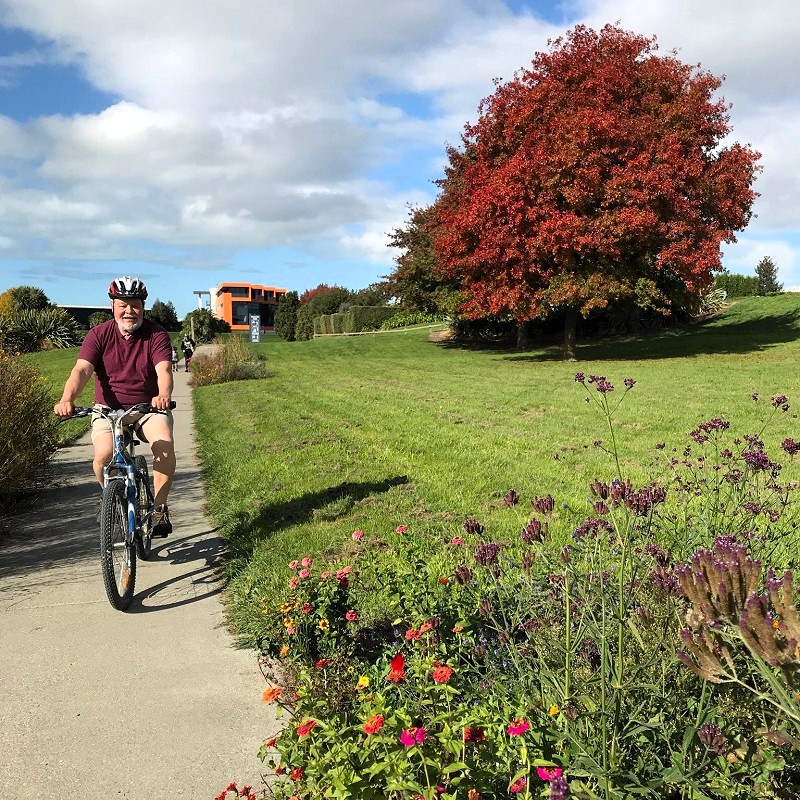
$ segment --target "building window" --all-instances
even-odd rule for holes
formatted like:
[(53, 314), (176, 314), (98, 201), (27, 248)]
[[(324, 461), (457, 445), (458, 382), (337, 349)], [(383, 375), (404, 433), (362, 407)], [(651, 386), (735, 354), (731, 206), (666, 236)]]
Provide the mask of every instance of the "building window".
[(249, 287), (226, 287), (225, 290), (227, 292), (233, 297), (244, 298), (249, 298)]

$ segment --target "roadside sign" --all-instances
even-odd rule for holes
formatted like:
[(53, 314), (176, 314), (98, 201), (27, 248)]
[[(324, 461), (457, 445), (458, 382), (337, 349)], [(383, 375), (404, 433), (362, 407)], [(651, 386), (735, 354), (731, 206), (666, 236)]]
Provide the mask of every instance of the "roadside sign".
[(252, 314), (249, 316), (250, 326), (250, 341), (253, 343), (260, 343), (260, 314)]

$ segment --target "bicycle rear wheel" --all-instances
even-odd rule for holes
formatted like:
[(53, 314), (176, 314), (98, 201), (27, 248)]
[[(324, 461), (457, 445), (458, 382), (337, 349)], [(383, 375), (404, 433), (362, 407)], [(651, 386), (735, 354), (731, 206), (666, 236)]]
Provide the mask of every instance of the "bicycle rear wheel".
[(101, 565), (105, 587), (109, 601), (113, 607), (119, 610), (126, 610), (131, 604), (134, 592), (136, 569), (136, 547), (128, 540), (127, 529), (127, 500), (125, 483), (121, 480), (113, 480), (104, 488), (101, 510), (100, 530), (101, 536)]
[(140, 455), (135, 457), (135, 465), (138, 475), (137, 482), (139, 530), (136, 539), (137, 556), (143, 560), (147, 560), (150, 555), (152, 544), (152, 521), (150, 516), (151, 506), (146, 488), (149, 484), (149, 474), (146, 459)]

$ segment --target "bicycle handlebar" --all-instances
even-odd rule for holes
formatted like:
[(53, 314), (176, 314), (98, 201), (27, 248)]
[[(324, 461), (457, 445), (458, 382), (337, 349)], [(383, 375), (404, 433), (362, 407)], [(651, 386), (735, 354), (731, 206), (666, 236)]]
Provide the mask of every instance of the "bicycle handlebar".
[[(110, 413), (113, 409), (106, 407), (95, 408), (93, 407), (84, 407), (74, 406), (72, 417), (65, 417), (62, 421), (88, 416), (98, 411), (101, 415)], [(125, 414), (132, 412), (145, 414), (150, 413), (164, 413), (164, 409), (154, 409), (150, 403), (141, 403), (126, 409), (118, 409)], [(175, 409), (177, 405), (175, 401), (170, 401), (169, 410)]]

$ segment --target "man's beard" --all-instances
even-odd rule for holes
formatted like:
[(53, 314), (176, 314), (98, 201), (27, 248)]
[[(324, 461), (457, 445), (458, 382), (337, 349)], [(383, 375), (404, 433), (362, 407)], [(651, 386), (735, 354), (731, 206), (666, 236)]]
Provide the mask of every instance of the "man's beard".
[(143, 317), (140, 317), (134, 320), (128, 319), (122, 319), (118, 322), (118, 326), (123, 333), (132, 333), (139, 329), (143, 322)]

